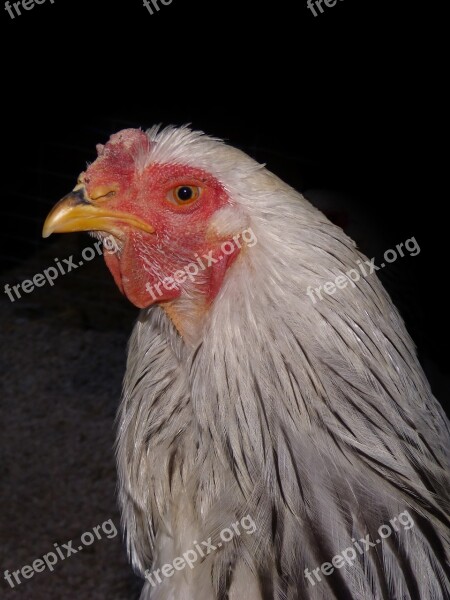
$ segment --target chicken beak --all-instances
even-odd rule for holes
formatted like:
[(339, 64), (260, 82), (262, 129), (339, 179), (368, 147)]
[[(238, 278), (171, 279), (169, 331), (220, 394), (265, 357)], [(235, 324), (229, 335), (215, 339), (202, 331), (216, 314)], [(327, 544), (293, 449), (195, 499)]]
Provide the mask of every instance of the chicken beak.
[(53, 233), (61, 233), (81, 231), (101, 231), (110, 233), (119, 238), (123, 237), (124, 233), (120, 225), (121, 223), (148, 233), (154, 233), (154, 228), (140, 219), (128, 213), (117, 211), (94, 203), (88, 198), (84, 185), (79, 184), (68, 194), (59, 201), (50, 212), (45, 221), (42, 232), (42, 237), (47, 238)]

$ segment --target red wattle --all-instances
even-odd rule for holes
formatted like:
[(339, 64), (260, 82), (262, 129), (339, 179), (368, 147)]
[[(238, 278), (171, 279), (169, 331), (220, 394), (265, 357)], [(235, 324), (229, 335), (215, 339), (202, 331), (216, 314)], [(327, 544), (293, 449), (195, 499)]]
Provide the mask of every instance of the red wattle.
[(120, 290), (128, 299), (133, 304), (139, 308), (146, 308), (154, 303), (172, 299), (177, 297), (181, 294), (179, 289), (167, 290), (157, 278), (151, 276), (143, 267), (142, 260), (133, 241), (133, 232), (125, 240), (123, 248), (120, 254), (120, 258), (115, 254), (104, 253), (105, 261), (112, 274), (114, 279)]

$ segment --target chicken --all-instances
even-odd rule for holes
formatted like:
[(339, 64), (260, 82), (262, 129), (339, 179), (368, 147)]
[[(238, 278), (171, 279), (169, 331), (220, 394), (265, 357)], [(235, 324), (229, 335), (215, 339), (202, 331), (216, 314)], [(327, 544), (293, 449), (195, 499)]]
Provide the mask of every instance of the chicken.
[[(340, 228), (332, 224), (300, 194), (241, 151), (186, 127), (153, 128), (148, 131), (125, 129), (97, 148), (99, 157), (80, 175), (76, 188), (56, 205), (45, 221), (43, 233), (89, 231), (102, 238), (113, 235), (119, 252), (104, 251), (105, 261), (122, 293), (141, 311), (130, 340), (117, 437), (119, 497), (128, 551), (134, 568), (146, 578), (141, 600), (294, 600), (368, 599), (436, 600), (450, 597), (448, 500), (449, 494), (449, 423), (428, 384), (401, 318), (374, 273), (312, 303), (308, 293), (367, 260)], [(196, 563), (181, 565), (188, 550), (197, 552)], [(255, 527), (242, 530), (243, 518)], [(224, 530), (232, 531), (233, 537), (225, 542)]]

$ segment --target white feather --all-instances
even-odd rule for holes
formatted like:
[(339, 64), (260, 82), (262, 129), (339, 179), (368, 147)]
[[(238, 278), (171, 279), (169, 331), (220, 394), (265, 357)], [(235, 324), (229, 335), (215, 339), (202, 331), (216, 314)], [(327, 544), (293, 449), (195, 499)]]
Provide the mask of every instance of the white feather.
[[(143, 311), (132, 335), (119, 422), (117, 451), (123, 524), (133, 565), (140, 573), (160, 568), (192, 547), (194, 540), (219, 540), (219, 531), (249, 513), (258, 527), (252, 535), (240, 535), (191, 569), (183, 569), (153, 588), (147, 581), (141, 599), (164, 600), (226, 599), (227, 583), (231, 600), (300, 599), (328, 600), (332, 598), (438, 600), (450, 593), (449, 579), (443, 572), (444, 555), (449, 556), (449, 529), (445, 522), (448, 505), (448, 422), (431, 392), (402, 321), (375, 274), (313, 304), (305, 292), (308, 286), (317, 287), (355, 267), (356, 261), (365, 258), (350, 239), (289, 186), (237, 149), (184, 127), (149, 130), (150, 151), (138, 160), (144, 167), (154, 163), (188, 164), (203, 169), (218, 178), (229, 194), (231, 205), (216, 215), (209, 227), (228, 235), (251, 226), (258, 243), (243, 249), (228, 274), (206, 318), (184, 341), (159, 305)], [(314, 569), (352, 544), (352, 539), (376, 534), (378, 527), (408, 508), (415, 518), (415, 526), (387, 539), (338, 572), (312, 587), (304, 578), (304, 568)], [(179, 300), (188, 306), (196, 300), (189, 295)]]

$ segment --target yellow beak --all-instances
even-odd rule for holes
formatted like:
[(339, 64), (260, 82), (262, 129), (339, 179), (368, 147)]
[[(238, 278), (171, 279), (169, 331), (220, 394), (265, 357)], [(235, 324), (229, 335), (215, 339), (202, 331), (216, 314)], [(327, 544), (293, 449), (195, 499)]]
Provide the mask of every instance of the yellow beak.
[(154, 228), (140, 219), (128, 213), (112, 210), (92, 203), (87, 196), (84, 185), (77, 185), (74, 190), (57, 203), (47, 216), (43, 228), (42, 235), (45, 239), (53, 233), (60, 233), (80, 231), (102, 231), (110, 233), (119, 238), (123, 236), (123, 230), (120, 226), (121, 223), (148, 233), (154, 233)]

